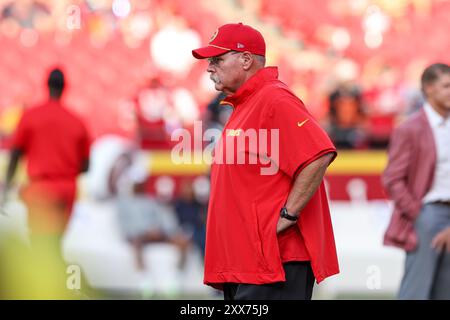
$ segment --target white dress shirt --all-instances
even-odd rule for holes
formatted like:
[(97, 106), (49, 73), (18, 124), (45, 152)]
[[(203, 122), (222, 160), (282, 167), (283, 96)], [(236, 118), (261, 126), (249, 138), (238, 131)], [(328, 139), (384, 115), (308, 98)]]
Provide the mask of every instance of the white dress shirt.
[(438, 201), (450, 201), (450, 116), (446, 118), (442, 117), (430, 104), (426, 103), (424, 107), (425, 112), (433, 132), (435, 142), (437, 159), (435, 169), (433, 182), (431, 188), (425, 196), (423, 200), (424, 203), (428, 203)]

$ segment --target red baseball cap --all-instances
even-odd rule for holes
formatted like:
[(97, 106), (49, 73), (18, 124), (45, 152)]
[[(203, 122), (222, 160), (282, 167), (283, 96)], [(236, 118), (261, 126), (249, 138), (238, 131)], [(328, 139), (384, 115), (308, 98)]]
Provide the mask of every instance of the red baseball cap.
[(242, 52), (247, 51), (253, 54), (264, 56), (266, 47), (264, 39), (260, 32), (250, 26), (240, 23), (235, 24), (226, 24), (218, 28), (211, 38), (209, 42), (208, 46), (193, 50), (192, 51), (193, 56), (198, 59), (203, 59), (221, 55), (229, 51), (238, 51)]

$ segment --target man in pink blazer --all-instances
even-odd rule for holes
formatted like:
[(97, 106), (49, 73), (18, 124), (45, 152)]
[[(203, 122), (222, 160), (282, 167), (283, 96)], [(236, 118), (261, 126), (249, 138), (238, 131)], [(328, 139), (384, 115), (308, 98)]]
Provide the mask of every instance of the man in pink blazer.
[(450, 66), (443, 64), (433, 64), (424, 70), (421, 80), (422, 88), (426, 101), (423, 108), (404, 121), (392, 134), (389, 149), (389, 162), (382, 176), (382, 181), (386, 192), (393, 201), (395, 208), (384, 238), (385, 245), (396, 246), (406, 251), (405, 269), (398, 297), (402, 299), (450, 299), (450, 255), (436, 245), (438, 233), (450, 226)]

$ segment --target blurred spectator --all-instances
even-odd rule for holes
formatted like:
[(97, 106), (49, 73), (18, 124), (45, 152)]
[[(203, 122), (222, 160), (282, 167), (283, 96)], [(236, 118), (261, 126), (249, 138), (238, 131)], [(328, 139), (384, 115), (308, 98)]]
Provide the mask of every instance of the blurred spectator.
[(367, 118), (366, 129), (367, 133), (368, 147), (375, 149), (385, 149), (388, 144), (390, 135), (395, 125), (395, 121), (398, 114), (402, 114), (406, 113), (408, 99), (404, 95), (404, 87), (400, 80), (398, 70), (387, 65), (383, 64), (374, 74), (375, 81), (370, 89), (365, 90), (364, 95), (364, 100), (367, 107)]
[(138, 125), (138, 138), (140, 142), (140, 147), (144, 149), (158, 149), (170, 147), (170, 137), (166, 126), (166, 122), (164, 118), (164, 114), (173, 107), (169, 90), (163, 83), (161, 78), (157, 77), (153, 77), (148, 81), (147, 85), (138, 92), (136, 99), (136, 108), (135, 112)]
[(361, 95), (359, 89), (352, 87), (351, 88), (342, 86), (335, 90), (329, 95), (330, 113), (330, 121), (328, 131), (336, 147), (343, 149), (352, 149), (364, 147), (365, 142), (365, 135), (363, 129), (364, 114), (363, 112)]
[(418, 111), (423, 105), (425, 103), (423, 95), (421, 91), (415, 88), (407, 87), (405, 91), (404, 98), (405, 96), (406, 102), (406, 108), (405, 112), (400, 116), (407, 116), (412, 114)]
[(201, 203), (196, 195), (192, 181), (184, 180), (181, 185), (181, 193), (179, 198), (175, 202), (175, 209), (182, 228), (186, 233), (192, 235), (193, 244), (195, 244), (200, 251), (203, 258), (205, 249), (206, 221), (206, 212), (207, 208), (204, 203)]
[(226, 104), (222, 105), (221, 102), (226, 96), (225, 94), (221, 92), (209, 103), (206, 110), (207, 114), (206, 119), (208, 128), (216, 128), (222, 130), (229, 118), (233, 110), (231, 106)]
[(18, 23), (21, 27), (26, 28), (31, 28), (36, 27), (36, 23), (39, 18), (47, 16), (50, 16), (50, 10), (45, 4), (40, 1), (28, 0), (24, 0), (20, 1), (12, 1), (3, 7), (1, 13), (0, 20), (7, 19), (12, 19)]
[[(219, 103), (227, 96), (223, 93), (219, 93), (208, 105), (205, 114), (204, 118), (205, 120), (206, 126), (205, 130), (210, 129), (217, 129), (222, 131), (226, 124), (233, 111), (232, 107), (226, 104), (222, 105)], [(212, 140), (205, 142), (210, 143), (215, 143), (214, 139), (219, 138), (214, 135), (208, 138)]]
[(117, 135), (109, 134), (96, 139), (92, 145), (90, 159), (90, 167), (87, 178), (87, 192), (95, 201), (101, 201), (111, 199), (115, 197), (115, 187), (112, 183), (111, 178), (111, 171), (119, 158), (123, 155), (135, 152), (137, 149), (137, 145), (131, 140)]
[(143, 252), (146, 245), (152, 243), (169, 243), (174, 245), (180, 250), (179, 269), (183, 268), (185, 264), (187, 251), (190, 244), (190, 239), (181, 229), (178, 222), (173, 207), (170, 203), (171, 199), (165, 191), (157, 193), (157, 197), (153, 198), (146, 193), (147, 172), (145, 167), (134, 152), (129, 152), (123, 154), (118, 158), (111, 171), (111, 182), (113, 193), (117, 195), (118, 207), (118, 218), (120, 227), (125, 237), (131, 244), (135, 252), (136, 262), (138, 269), (142, 270), (146, 269)]

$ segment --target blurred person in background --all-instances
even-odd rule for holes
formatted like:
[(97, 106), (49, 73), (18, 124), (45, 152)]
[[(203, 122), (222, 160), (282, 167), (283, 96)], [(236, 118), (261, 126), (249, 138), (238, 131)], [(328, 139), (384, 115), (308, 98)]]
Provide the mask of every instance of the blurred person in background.
[(382, 182), (389, 197), (394, 201), (395, 209), (385, 234), (384, 243), (404, 249), (406, 253), (404, 274), (398, 295), (398, 299), (450, 299), (450, 255), (441, 252), (443, 240), (440, 231), (450, 226), (450, 66), (438, 62), (426, 68), (421, 76), (421, 86), (426, 101), (422, 109), (412, 115), (393, 131), (390, 143), (388, 164), (382, 176)]
[(27, 161), (28, 184), (22, 188), (21, 195), (27, 207), (29, 223), (32, 234), (46, 233), (61, 236), (70, 218), (76, 195), (76, 180), (79, 174), (86, 172), (89, 166), (90, 137), (84, 124), (79, 118), (62, 105), (61, 99), (65, 86), (64, 73), (59, 69), (53, 69), (50, 73), (48, 78), (49, 100), (43, 104), (25, 111), (20, 120), (11, 142), (11, 153), (6, 175), (6, 180), (2, 195), (2, 202), (7, 199), (8, 193), (20, 159), (23, 155)]
[(365, 134), (363, 130), (363, 126), (364, 116), (362, 106), (362, 99), (360, 91), (354, 87), (347, 87), (341, 86), (329, 95), (330, 115), (330, 123), (328, 131), (333, 142), (337, 148), (344, 149), (357, 149), (365, 146)]
[(221, 105), (222, 100), (227, 96), (221, 92), (208, 104), (206, 111), (206, 116), (207, 128), (216, 128), (222, 130), (229, 118), (233, 110), (232, 107), (226, 104), (225, 105)]
[(111, 171), (110, 179), (113, 192), (117, 198), (117, 203), (119, 226), (124, 236), (134, 249), (136, 261), (136, 265), (139, 270), (145, 270), (147, 267), (144, 260), (144, 250), (146, 246), (152, 243), (168, 243), (177, 247), (180, 253), (179, 264), (179, 269), (183, 269), (185, 265), (187, 252), (189, 248), (191, 241), (190, 237), (181, 228), (173, 207), (170, 202), (172, 198), (165, 191), (157, 192), (156, 199), (147, 194), (146, 185), (148, 174), (145, 165), (137, 157), (136, 153), (132, 151), (123, 154), (118, 158)]
[[(278, 77), (277, 67), (265, 67), (266, 43), (260, 32), (247, 25), (237, 23), (220, 26), (206, 46), (192, 51), (193, 56), (198, 59), (208, 59), (209, 64), (207, 70), (218, 91), (224, 92), (227, 96), (224, 102), (232, 106), (234, 110), (225, 126), (221, 144), (217, 144), (215, 152), (227, 156), (227, 164), (216, 158), (211, 167), (211, 195), (208, 209), (206, 243), (204, 283), (223, 291), (225, 300), (264, 299), (311, 299), (315, 280), (320, 281), (339, 272), (331, 220), (324, 185), (322, 180), (327, 167), (336, 156), (336, 149), (325, 132), (320, 127), (301, 102)], [(268, 157), (276, 172), (265, 174), (264, 167), (261, 163), (236, 165), (236, 154), (227, 152), (227, 143), (233, 143), (244, 129), (259, 130), (264, 128), (279, 131), (279, 139), (273, 142), (270, 156), (259, 150), (261, 154), (251, 149), (251, 143), (245, 143), (242, 153), (264, 157)], [(279, 149), (279, 159), (275, 157), (275, 148)], [(228, 157), (235, 161), (229, 165)]]
[[(78, 175), (87, 171), (89, 166), (90, 137), (82, 121), (63, 106), (61, 100), (65, 85), (64, 74), (60, 69), (53, 69), (49, 75), (48, 80), (49, 100), (43, 104), (25, 111), (20, 120), (11, 142), (10, 158), (6, 174), (6, 180), (2, 194), (1, 207), (5, 203), (20, 159), (25, 156), (27, 163), (28, 183), (20, 189), (20, 195), (26, 206), (31, 247), (32, 251), (21, 256), (24, 261), (33, 261), (37, 264), (47, 263), (65, 274), (61, 248), (61, 239), (70, 218), (76, 195), (76, 184)], [(39, 257), (43, 258), (47, 256), (52, 256), (47, 262), (40, 261)], [(61, 284), (61, 288), (65, 286), (64, 280)], [(34, 274), (37, 278), (42, 275)], [(49, 282), (52, 275), (48, 275)], [(62, 276), (54, 274), (55, 277)]]
[(39, 18), (45, 17), (49, 17), (51, 13), (50, 10), (43, 1), (27, 0), (23, 0), (19, 1), (12, 1), (6, 4), (1, 8), (0, 21), (4, 19), (12, 19), (18, 23), (21, 27), (26, 28), (32, 28), (36, 27), (37, 22)]
[(192, 240), (201, 253), (202, 257), (204, 257), (206, 228), (206, 212), (207, 208), (204, 203), (200, 202), (197, 195), (192, 181), (184, 180), (181, 185), (181, 194), (175, 202), (175, 208), (181, 227), (187, 234), (191, 234)]
[[(222, 131), (231, 114), (233, 110), (232, 107), (226, 104), (222, 105), (221, 102), (226, 96), (222, 91), (209, 103), (206, 109), (204, 118), (206, 123), (206, 129), (216, 129)], [(216, 137), (214, 135), (209, 138), (209, 140), (204, 142), (207, 144), (214, 144), (218, 141), (215, 141)]]
[(88, 195), (95, 201), (99, 203), (104, 202), (109, 202), (109, 200), (113, 200), (116, 195), (116, 187), (111, 180), (111, 171), (114, 166), (116, 166), (119, 158), (126, 154), (135, 152), (138, 147), (134, 141), (130, 139), (114, 134), (106, 134), (96, 138), (91, 147), (89, 166), (89, 170), (87, 176), (87, 182), (86, 186)]
[(170, 109), (173, 102), (168, 88), (163, 83), (161, 77), (155, 76), (148, 80), (145, 86), (138, 91), (135, 102), (135, 112), (137, 123), (137, 136), (141, 148), (146, 149), (162, 149), (170, 147), (170, 135), (167, 129), (167, 125), (164, 117), (165, 113)]

